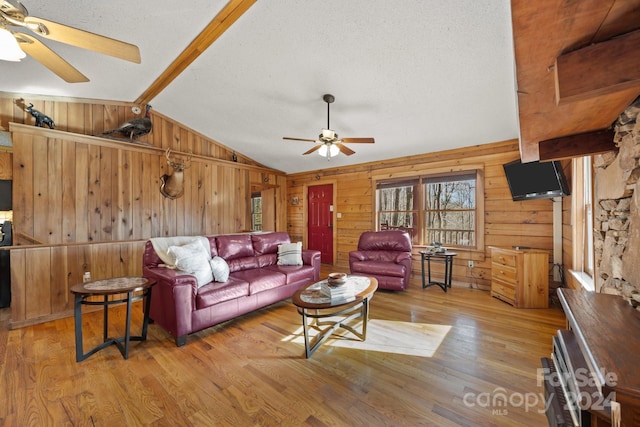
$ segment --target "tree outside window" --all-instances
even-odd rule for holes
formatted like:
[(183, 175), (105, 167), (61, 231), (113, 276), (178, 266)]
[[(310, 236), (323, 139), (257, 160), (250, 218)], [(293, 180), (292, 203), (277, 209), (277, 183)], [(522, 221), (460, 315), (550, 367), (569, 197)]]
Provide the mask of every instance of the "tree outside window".
[(474, 173), (474, 175), (447, 176), (423, 179), (423, 187), (425, 192), (424, 223), (424, 241), (427, 245), (437, 241), (446, 246), (475, 246), (476, 220), (476, 178)]
[(417, 200), (419, 193), (419, 179), (413, 179), (408, 181), (383, 183), (378, 183), (378, 192), (377, 196), (379, 201), (378, 220), (381, 229), (392, 230), (401, 230), (409, 232), (413, 240), (417, 233), (417, 224), (418, 210), (416, 209), (419, 204)]
[(409, 232), (415, 245), (430, 245), (434, 242), (438, 242), (445, 246), (454, 247), (475, 247), (477, 243), (477, 173), (470, 172), (431, 176), (425, 176), (402, 180), (377, 182), (377, 209), (379, 229), (396, 229)]

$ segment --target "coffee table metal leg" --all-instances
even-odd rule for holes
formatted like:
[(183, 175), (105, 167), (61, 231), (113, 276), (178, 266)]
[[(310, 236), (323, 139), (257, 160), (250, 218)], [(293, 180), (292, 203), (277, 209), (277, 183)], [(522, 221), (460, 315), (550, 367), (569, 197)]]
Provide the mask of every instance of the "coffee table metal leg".
[(365, 341), (366, 339), (367, 328), (369, 311), (369, 298), (365, 298), (363, 302), (362, 313), (363, 324), (362, 327), (362, 338), (361, 336), (362, 341)]
[(449, 281), (449, 265), (450, 261), (449, 257), (445, 256), (444, 261), (444, 279), (443, 286), (440, 287), (445, 291), (443, 292), (447, 292), (448, 285)]
[(76, 362), (79, 362), (83, 360), (83, 348), (82, 325), (82, 296), (76, 294), (74, 300), (74, 317), (75, 335), (76, 357)]
[(302, 309), (302, 318), (304, 335), (305, 345), (305, 352), (306, 358), (309, 358), (313, 352), (311, 348), (309, 336), (309, 329), (308, 322), (307, 313), (306, 309)]
[(127, 295), (126, 323), (125, 326), (125, 338), (124, 353), (123, 355), (124, 359), (128, 359), (128, 356), (130, 337), (131, 310), (133, 292), (129, 292)]
[(103, 342), (106, 342), (108, 339), (108, 295), (104, 295), (103, 302)]
[(143, 322), (141, 338), (142, 341), (146, 340), (149, 321), (149, 317), (151, 298), (152, 288), (148, 288), (144, 296), (144, 305)]

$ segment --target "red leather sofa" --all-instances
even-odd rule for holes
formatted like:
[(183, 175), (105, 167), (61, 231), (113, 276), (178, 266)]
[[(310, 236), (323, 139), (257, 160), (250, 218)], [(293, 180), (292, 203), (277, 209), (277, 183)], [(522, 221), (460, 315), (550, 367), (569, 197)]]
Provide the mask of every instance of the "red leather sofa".
[(272, 233), (220, 235), (206, 237), (209, 243), (212, 257), (219, 256), (225, 259), (229, 267), (229, 276), (226, 282), (212, 282), (199, 287), (195, 276), (165, 267), (163, 262), (156, 252), (151, 241), (146, 241), (143, 256), (143, 276), (158, 281), (152, 291), (150, 319), (174, 336), (177, 346), (185, 345), (188, 335), (236, 317), (291, 297), (299, 287), (319, 280), (320, 266), (320, 251), (302, 250), (303, 265), (278, 265), (278, 245), (291, 242), (287, 232), (274, 232)]
[(410, 235), (405, 231), (389, 230), (387, 231), (371, 231), (362, 233), (359, 239), (357, 250), (349, 252), (349, 261), (351, 274), (357, 275), (372, 276), (377, 279), (379, 289), (385, 289), (397, 291), (404, 291), (408, 286), (411, 273), (411, 258), (412, 245)]

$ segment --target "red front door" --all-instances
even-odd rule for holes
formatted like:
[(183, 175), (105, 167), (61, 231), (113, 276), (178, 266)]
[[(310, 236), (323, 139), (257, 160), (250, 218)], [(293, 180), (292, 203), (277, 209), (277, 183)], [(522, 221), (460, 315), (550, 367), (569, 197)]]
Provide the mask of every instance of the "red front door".
[(312, 186), (308, 188), (308, 248), (321, 251), (321, 263), (333, 264), (333, 184), (324, 185)]

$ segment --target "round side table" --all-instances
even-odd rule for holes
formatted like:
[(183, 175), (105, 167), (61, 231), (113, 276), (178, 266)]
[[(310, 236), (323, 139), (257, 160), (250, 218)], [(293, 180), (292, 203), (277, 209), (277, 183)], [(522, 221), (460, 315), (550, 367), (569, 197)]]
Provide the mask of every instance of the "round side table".
[[(128, 359), (129, 341), (146, 341), (147, 330), (149, 321), (149, 313), (152, 287), (156, 284), (156, 281), (141, 277), (118, 277), (76, 284), (69, 290), (75, 297), (74, 303), (76, 362), (81, 362), (98, 351), (112, 344), (117, 346), (124, 359)], [(84, 353), (82, 327), (82, 305), (103, 305), (103, 343)], [(113, 338), (108, 337), (108, 306), (125, 302), (127, 306), (126, 312), (125, 331), (124, 337)], [(144, 299), (144, 314), (141, 335), (137, 336), (130, 335), (131, 308), (132, 302)], [(125, 298), (110, 299), (110, 297), (119, 294), (125, 294)], [(89, 300), (89, 297), (102, 296), (102, 301)]]

